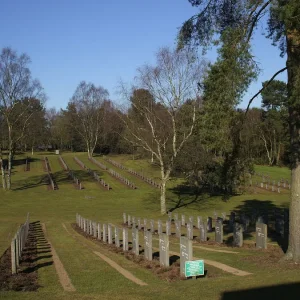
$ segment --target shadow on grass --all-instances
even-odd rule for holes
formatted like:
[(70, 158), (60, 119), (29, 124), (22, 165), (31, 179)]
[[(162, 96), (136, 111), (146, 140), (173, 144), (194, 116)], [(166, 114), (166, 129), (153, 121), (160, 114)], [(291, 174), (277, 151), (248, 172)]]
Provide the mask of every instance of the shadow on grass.
[(240, 290), (224, 292), (220, 300), (238, 300), (242, 299), (245, 300), (249, 299), (253, 300), (254, 299), (258, 300), (262, 299), (266, 300), (267, 299), (274, 299), (272, 300), (279, 299), (299, 299), (300, 291), (300, 283), (295, 283), (291, 284), (283, 284), (274, 286), (270, 286), (258, 288), (244, 290)]
[(45, 174), (46, 175), (41, 175), (31, 176), (25, 179), (26, 180), (21, 180), (13, 182), (14, 186), (16, 186), (17, 187), (13, 188), (13, 191), (17, 191), (24, 190), (37, 187), (40, 186), (47, 185), (47, 175)]

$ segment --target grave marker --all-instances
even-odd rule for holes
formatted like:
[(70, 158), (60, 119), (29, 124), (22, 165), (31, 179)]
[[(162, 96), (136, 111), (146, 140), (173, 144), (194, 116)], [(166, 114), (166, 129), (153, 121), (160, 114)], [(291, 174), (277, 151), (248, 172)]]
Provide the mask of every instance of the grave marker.
[(166, 233), (169, 237), (171, 234), (171, 221), (166, 221)]
[(205, 242), (207, 241), (207, 226), (202, 222), (200, 225), (200, 241)]
[(166, 267), (170, 266), (169, 265), (169, 236), (165, 234), (161, 234), (159, 237), (159, 255), (160, 265)]
[(176, 233), (176, 237), (179, 238), (181, 237), (181, 221), (177, 220), (176, 222), (175, 220)]
[(150, 220), (150, 230), (153, 235), (154, 232), (154, 220)]
[(221, 221), (217, 221), (215, 225), (215, 241), (218, 243), (223, 243), (223, 225)]
[(118, 227), (115, 227), (115, 246), (119, 248), (120, 247), (120, 243), (119, 228)]
[(105, 224), (103, 224), (103, 242), (107, 243), (107, 225)]
[(123, 216), (123, 224), (126, 224), (127, 222), (126, 217), (126, 213), (124, 211)]
[(191, 240), (193, 240), (193, 226), (191, 222), (188, 222), (187, 225), (187, 238)]
[(134, 228), (132, 230), (132, 250), (135, 255), (139, 255), (139, 236), (138, 229)]
[(212, 219), (213, 218), (209, 217), (207, 219), (207, 232), (212, 232)]
[(123, 251), (128, 251), (128, 228), (124, 227), (123, 227), (123, 242), (122, 240), (123, 247)]
[(162, 233), (162, 221), (160, 220), (158, 220), (158, 234), (161, 235)]
[(113, 242), (113, 238), (112, 225), (110, 224), (108, 224), (108, 244), (112, 244)]
[(181, 215), (181, 220), (182, 226), (185, 226), (185, 215)]
[(191, 261), (193, 258), (193, 252), (192, 245), (192, 241), (190, 240), (186, 237), (181, 237), (180, 240), (180, 271), (181, 275), (185, 275), (185, 262), (187, 261)]
[(256, 248), (262, 249), (266, 249), (267, 247), (267, 225), (263, 223), (258, 223), (257, 221), (256, 226)]
[(150, 261), (152, 261), (152, 233), (149, 231), (145, 231), (144, 234), (144, 244), (145, 242), (144, 250), (144, 254), (146, 259)]
[(200, 229), (200, 226), (202, 222), (202, 217), (201, 216), (197, 216), (197, 228)]
[(101, 240), (101, 225), (102, 224), (98, 223), (98, 239)]
[(233, 245), (237, 247), (242, 247), (243, 245), (243, 229), (241, 225), (237, 223), (234, 224), (233, 237)]

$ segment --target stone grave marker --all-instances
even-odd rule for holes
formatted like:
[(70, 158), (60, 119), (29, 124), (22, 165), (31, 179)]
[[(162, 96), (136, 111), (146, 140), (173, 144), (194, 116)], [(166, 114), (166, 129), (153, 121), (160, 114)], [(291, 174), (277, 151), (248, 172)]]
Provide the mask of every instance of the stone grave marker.
[(152, 233), (149, 231), (145, 231), (144, 234), (144, 244), (145, 242), (144, 250), (144, 254), (146, 259), (150, 261), (152, 261)]
[(212, 232), (212, 219), (213, 218), (209, 217), (207, 219), (207, 232)]
[(188, 222), (187, 225), (187, 238), (191, 240), (193, 240), (193, 224), (190, 222)]
[(150, 220), (150, 230), (153, 235), (154, 232), (154, 220)]
[(193, 226), (193, 216), (191, 216), (189, 217), (189, 221)]
[(98, 223), (98, 240), (101, 240), (101, 225), (102, 224)]
[(107, 225), (105, 224), (103, 224), (103, 242), (107, 243)]
[(162, 221), (160, 220), (158, 220), (158, 234), (161, 235), (162, 233)]
[(181, 237), (180, 240), (180, 271), (181, 275), (185, 276), (185, 262), (188, 261), (192, 261), (193, 259), (193, 254), (192, 241), (190, 240), (186, 237)]
[(131, 228), (132, 223), (131, 225), (131, 217), (132, 216), (128, 215), (128, 223), (127, 223), (129, 228), (130, 226)]
[(267, 225), (263, 223), (258, 223), (257, 221), (256, 226), (256, 248), (261, 249), (266, 249), (267, 247)]
[(147, 225), (148, 221), (145, 217), (143, 220), (143, 224), (144, 228), (147, 228)]
[(123, 247), (123, 251), (128, 251), (128, 228), (124, 227), (123, 227), (123, 242), (122, 240)]
[(161, 234), (159, 237), (159, 255), (160, 265), (163, 266), (168, 267), (169, 265), (169, 236), (165, 234)]
[(200, 226), (203, 221), (202, 222), (202, 217), (201, 216), (197, 216), (197, 228), (200, 229)]
[(110, 224), (108, 224), (108, 244), (112, 244), (113, 242), (113, 238), (112, 225)]
[(176, 222), (175, 220), (176, 235), (177, 238), (180, 238), (181, 236), (181, 221), (177, 220)]
[(166, 233), (169, 237), (171, 234), (171, 221), (166, 221)]
[(141, 230), (141, 219), (139, 218), (137, 219), (138, 225), (138, 230)]
[(214, 216), (214, 220), (217, 220), (218, 214), (216, 211), (214, 211), (213, 216)]
[(96, 222), (93, 222), (93, 235), (96, 239), (97, 237), (97, 226)]
[(172, 213), (170, 212), (168, 212), (168, 220), (171, 221), (172, 221)]
[(185, 226), (185, 215), (181, 215), (181, 220), (182, 226)]
[(123, 216), (123, 224), (126, 224), (127, 223), (126, 218), (126, 213), (124, 211)]
[(231, 212), (230, 215), (229, 220), (229, 224), (230, 230), (233, 230), (234, 228), (235, 219), (236, 215), (235, 212)]
[(233, 245), (237, 247), (242, 247), (243, 245), (243, 229), (241, 225), (237, 223), (234, 223), (233, 236)]
[(207, 241), (207, 228), (206, 223), (205, 225), (203, 221), (200, 225), (200, 241), (205, 242)]
[(223, 225), (221, 221), (217, 221), (215, 225), (215, 241), (218, 243), (223, 243)]
[(115, 246), (119, 248), (120, 246), (120, 232), (118, 227), (115, 227)]
[(132, 250), (135, 255), (139, 255), (139, 233), (137, 228), (133, 228), (132, 231)]

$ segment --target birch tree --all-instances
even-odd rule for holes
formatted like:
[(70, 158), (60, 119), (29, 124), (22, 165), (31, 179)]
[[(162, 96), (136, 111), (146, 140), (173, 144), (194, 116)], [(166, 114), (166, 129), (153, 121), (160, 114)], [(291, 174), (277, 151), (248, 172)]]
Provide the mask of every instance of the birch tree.
[[(32, 79), (30, 70), (28, 66), (30, 63), (30, 58), (25, 54), (18, 55), (17, 53), (10, 48), (3, 48), (0, 57), (0, 112), (6, 124), (7, 130), (7, 138), (8, 160), (7, 171), (6, 175), (2, 166), (1, 170), (2, 174), (2, 184), (4, 189), (11, 189), (11, 174), (14, 148), (17, 142), (23, 138), (25, 130), (34, 114), (34, 110), (31, 109), (31, 101), (24, 102), (27, 99), (35, 98), (44, 101), (45, 99), (45, 95), (39, 81)], [(3, 166), (3, 158), (1, 154), (1, 161)]]
[(161, 48), (156, 55), (156, 65), (145, 65), (138, 69), (136, 78), (137, 86), (133, 88), (130, 95), (122, 90), (130, 101), (131, 109), (126, 115), (122, 114), (128, 133), (126, 137), (133, 145), (142, 147), (152, 155), (158, 162), (160, 167), (161, 187), (160, 204), (161, 214), (167, 213), (166, 202), (166, 185), (170, 178), (174, 165), (175, 161), (183, 146), (190, 137), (193, 131), (196, 119), (196, 100), (200, 92), (199, 83), (203, 74), (205, 63), (198, 60), (194, 51), (185, 49), (178, 51), (174, 51), (169, 48)]
[(103, 105), (104, 101), (108, 98), (109, 94), (108, 91), (101, 86), (98, 87), (91, 83), (87, 83), (83, 80), (78, 86), (72, 98), (71, 99), (71, 103), (73, 103), (76, 109), (76, 114), (75, 118), (77, 122), (76, 126), (73, 127), (83, 139), (85, 141), (88, 157), (91, 158), (97, 145), (101, 128), (103, 124), (105, 113)]

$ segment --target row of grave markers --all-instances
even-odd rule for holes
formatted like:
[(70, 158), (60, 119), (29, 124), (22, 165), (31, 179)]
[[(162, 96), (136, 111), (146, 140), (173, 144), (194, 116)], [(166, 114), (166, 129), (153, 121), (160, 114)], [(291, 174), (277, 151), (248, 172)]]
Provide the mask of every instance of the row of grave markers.
[[(178, 219), (178, 214), (174, 214), (175, 234), (176, 238), (181, 238), (182, 234), (181, 230), (182, 226), (186, 226), (186, 238), (190, 240), (194, 240), (194, 233), (198, 232), (196, 239), (201, 242), (207, 242), (207, 232), (213, 232), (212, 222), (214, 218), (208, 217), (205, 223), (201, 216), (197, 216), (197, 222), (196, 231), (194, 231), (193, 219), (192, 215), (187, 223), (185, 220), (185, 216), (181, 214), (181, 220)], [(233, 233), (233, 245), (237, 247), (243, 247), (243, 234), (248, 228), (250, 220), (245, 219), (242, 224), (235, 222), (235, 213), (231, 213), (229, 221), (229, 227)], [(130, 228), (139, 230), (150, 231), (153, 235), (156, 231), (155, 228), (155, 221), (150, 219), (149, 228), (147, 219), (143, 219), (143, 225), (141, 219), (130, 216), (123, 212), (123, 224), (126, 224)], [(256, 248), (260, 248), (267, 249), (267, 226), (262, 218), (259, 218), (255, 224), (256, 238)], [(215, 220), (215, 242), (219, 244), (223, 244), (223, 218), (217, 217)], [(171, 227), (172, 222), (169, 214), (169, 219), (165, 223), (165, 234), (168, 236), (172, 236)], [(157, 222), (157, 231), (158, 235), (163, 234), (163, 222), (159, 219)], [(281, 228), (279, 224), (277, 228)]]
[(64, 160), (60, 155), (59, 158), (59, 159), (64, 169), (64, 170), (68, 172), (68, 177), (72, 179), (73, 183), (75, 183), (76, 187), (80, 190), (84, 189), (83, 188), (82, 184), (79, 179), (75, 176), (74, 172), (70, 169)]
[(20, 226), (11, 242), (11, 273), (13, 274), (17, 274), (20, 263), (20, 259), (27, 240), (29, 229), (29, 212), (27, 215), (26, 222)]
[[(128, 227), (124, 227), (120, 228), (111, 224), (103, 224), (86, 219), (76, 213), (76, 222), (78, 227), (79, 227), (87, 234), (110, 245), (114, 244), (118, 248), (120, 248), (122, 244), (123, 251), (129, 251), (129, 241), (128, 234), (129, 230)], [(192, 241), (185, 237), (180, 237), (180, 271), (181, 275), (185, 276), (185, 261), (193, 261), (193, 254)], [(170, 266), (169, 243), (169, 235), (162, 233), (159, 236), (159, 261), (161, 266), (166, 267)], [(144, 234), (144, 258), (149, 261), (153, 261), (153, 252), (152, 239), (153, 235), (151, 231), (145, 229)], [(131, 237), (132, 244), (131, 251), (138, 256), (140, 255), (140, 249), (139, 232), (137, 228), (132, 228), (131, 233), (132, 239)], [(120, 237), (122, 232), (122, 238)]]
[(85, 164), (76, 157), (74, 157), (74, 160), (80, 165), (82, 169), (86, 170), (89, 175), (91, 176), (106, 189), (108, 190), (112, 189), (109, 184), (104, 181), (96, 172), (86, 167)]
[(157, 183), (152, 179), (145, 176), (144, 175), (144, 174), (138, 172), (130, 168), (128, 168), (117, 162), (108, 158), (103, 158), (105, 159), (112, 164), (117, 167), (121, 169), (125, 170), (130, 173), (140, 178), (144, 181), (152, 186), (160, 189), (161, 187), (161, 185)]
[(130, 182), (127, 178), (123, 177), (122, 175), (110, 168), (109, 168), (103, 164), (93, 158), (90, 158), (90, 161), (97, 165), (108, 172), (108, 173), (122, 182), (129, 187), (133, 189), (137, 189), (137, 188), (134, 183)]
[(49, 161), (47, 157), (45, 155), (44, 160), (44, 162), (46, 170), (48, 177), (49, 184), (52, 190), (57, 190), (58, 188), (58, 187), (53, 178), (53, 176), (51, 172)]
[[(265, 175), (260, 173), (255, 173), (255, 175), (262, 178), (262, 182), (260, 183), (260, 187), (263, 188), (265, 187), (267, 190), (270, 185), (272, 187), (272, 191), (279, 191), (280, 193), (280, 188), (289, 189), (289, 190), (291, 189), (291, 185), (289, 181), (289, 180), (281, 178), (279, 181), (271, 180), (269, 175)], [(252, 185), (252, 180), (250, 177), (250, 185)], [(256, 182), (257, 187), (258, 186), (258, 182)], [(276, 188), (277, 185), (277, 190)]]

